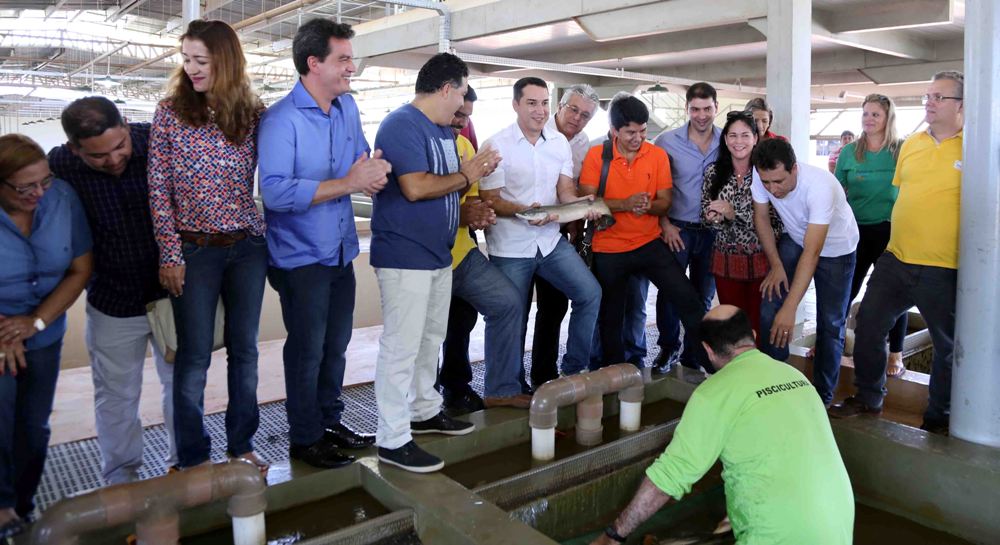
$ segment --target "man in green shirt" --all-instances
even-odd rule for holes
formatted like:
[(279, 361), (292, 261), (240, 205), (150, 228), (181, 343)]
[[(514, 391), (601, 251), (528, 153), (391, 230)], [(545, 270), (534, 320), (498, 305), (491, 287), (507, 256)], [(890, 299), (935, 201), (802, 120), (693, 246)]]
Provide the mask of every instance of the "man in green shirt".
[(790, 366), (772, 359), (755, 348), (754, 335), (745, 311), (725, 304), (708, 311), (701, 325), (701, 338), (711, 364), (719, 370), (695, 390), (667, 449), (646, 471), (646, 476), (631, 503), (594, 543), (605, 545), (619, 543), (672, 498), (680, 500), (719, 458), (722, 462), (728, 513), (738, 544), (803, 544), (846, 545), (852, 542), (855, 498), (820, 397), (803, 374)]

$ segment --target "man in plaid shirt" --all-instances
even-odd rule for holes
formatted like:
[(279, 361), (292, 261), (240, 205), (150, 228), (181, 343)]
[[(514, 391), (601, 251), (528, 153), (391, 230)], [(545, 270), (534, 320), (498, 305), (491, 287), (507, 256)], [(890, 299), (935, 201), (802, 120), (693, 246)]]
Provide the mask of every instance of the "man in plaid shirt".
[(142, 463), (143, 444), (139, 405), (145, 356), (149, 344), (162, 387), (162, 404), (170, 455), (166, 465), (174, 465), (176, 457), (172, 420), (173, 413), (172, 394), (173, 371), (152, 339), (152, 333), (146, 317), (146, 304), (167, 296), (158, 280), (158, 248), (154, 237), (149, 205), (147, 178), (147, 150), (150, 128), (149, 123), (126, 123), (115, 105), (105, 97), (93, 96), (76, 100), (63, 111), (61, 121), (69, 142), (51, 150), (48, 156), (51, 172), (74, 187), (84, 206), (94, 239), (94, 274), (87, 288), (87, 321), (86, 340), (93, 373), (98, 441), (103, 459), (102, 476), (109, 485), (136, 480)]

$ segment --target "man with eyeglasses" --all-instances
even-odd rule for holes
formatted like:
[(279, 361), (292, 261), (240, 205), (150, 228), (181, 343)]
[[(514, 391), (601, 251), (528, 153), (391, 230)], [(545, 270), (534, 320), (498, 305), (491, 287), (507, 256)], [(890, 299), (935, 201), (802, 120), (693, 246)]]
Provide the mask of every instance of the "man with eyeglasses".
[[(558, 377), (557, 363), (561, 324), (568, 309), (568, 299), (563, 293), (539, 276), (534, 276), (537, 308), (532, 345), (531, 385), (536, 388), (548, 381)], [(578, 182), (583, 161), (590, 147), (590, 140), (584, 130), (598, 108), (599, 96), (591, 86), (586, 84), (576, 84), (567, 88), (560, 100), (557, 113), (548, 119), (546, 130), (561, 133), (569, 141), (572, 157), (574, 182)], [(571, 239), (580, 234), (579, 225), (568, 224), (562, 228), (563, 234), (569, 234)]]
[[(701, 223), (701, 199), (705, 167), (717, 161), (721, 130), (713, 124), (718, 106), (716, 90), (709, 83), (699, 82), (688, 88), (686, 95), (686, 109), (689, 121), (677, 129), (659, 134), (654, 143), (668, 152), (673, 180), (672, 203), (668, 215), (661, 218), (663, 238), (684, 270), (690, 269), (689, 278), (700, 296), (707, 312), (715, 295), (715, 282), (711, 270), (711, 260), (714, 237), (713, 231)], [(660, 352), (653, 364), (663, 373), (676, 361), (691, 369), (708, 368), (707, 362), (697, 361), (693, 335), (686, 334), (681, 342), (679, 311), (664, 298), (658, 296), (656, 307)]]
[(900, 190), (891, 214), (892, 229), (886, 252), (877, 261), (858, 313), (854, 356), (856, 394), (830, 410), (832, 417), (881, 414), (886, 388), (886, 337), (896, 320), (913, 305), (917, 306), (929, 329), (933, 345), (933, 358), (929, 388), (929, 400), (921, 429), (947, 435), (949, 428), (952, 361), (953, 357), (958, 264), (964, 109), (963, 101), (964, 75), (956, 70), (936, 73), (923, 99), (928, 130), (910, 136), (901, 147), (893, 182)]

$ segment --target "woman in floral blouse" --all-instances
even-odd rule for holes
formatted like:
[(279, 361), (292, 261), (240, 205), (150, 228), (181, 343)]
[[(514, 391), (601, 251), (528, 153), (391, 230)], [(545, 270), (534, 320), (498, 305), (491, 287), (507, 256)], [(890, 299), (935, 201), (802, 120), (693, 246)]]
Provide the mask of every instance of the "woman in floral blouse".
[(263, 104), (251, 90), (241, 46), (235, 31), (222, 21), (192, 20), (181, 40), (182, 66), (175, 72), (167, 97), (157, 106), (151, 131), (148, 170), (151, 208), (155, 233), (160, 250), (160, 283), (171, 293), (178, 339), (174, 381), (175, 430), (180, 468), (196, 466), (209, 461), (211, 444), (203, 425), (204, 391), (212, 352), (216, 309), (220, 296), (225, 309), (225, 343), (228, 356), (228, 402), (226, 424), (229, 456), (248, 459), (266, 472), (267, 464), (253, 453), (252, 439), (259, 422), (257, 399), (257, 338), (268, 256), (263, 236), (266, 225), (252, 198), (257, 155), (255, 134)]
[[(738, 306), (748, 313), (754, 330), (760, 332), (761, 282), (768, 272), (768, 262), (760, 244), (754, 227), (751, 191), (752, 171), (750, 156), (758, 140), (758, 130), (750, 111), (729, 112), (721, 135), (718, 160), (705, 169), (702, 196), (702, 222), (716, 230), (711, 270), (715, 276), (719, 303)], [(772, 226), (780, 233), (780, 221), (772, 210)]]

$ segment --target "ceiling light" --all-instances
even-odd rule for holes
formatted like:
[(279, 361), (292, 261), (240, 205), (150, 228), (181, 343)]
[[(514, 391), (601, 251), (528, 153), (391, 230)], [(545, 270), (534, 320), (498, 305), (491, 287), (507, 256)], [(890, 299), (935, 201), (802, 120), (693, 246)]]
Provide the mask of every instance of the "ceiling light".
[(669, 92), (669, 89), (663, 86), (657, 82), (656, 84), (646, 89), (644, 92), (649, 93)]
[(94, 83), (103, 87), (109, 88), (114, 87), (121, 85), (121, 83), (111, 78), (110, 75), (107, 75), (102, 78), (94, 80)]

